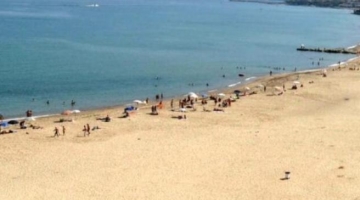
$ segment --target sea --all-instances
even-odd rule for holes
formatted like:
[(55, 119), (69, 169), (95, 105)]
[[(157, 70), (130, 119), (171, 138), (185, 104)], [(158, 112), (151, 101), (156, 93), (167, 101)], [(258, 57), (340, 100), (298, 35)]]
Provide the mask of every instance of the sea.
[[(222, 88), (243, 84), (254, 79), (268, 74), (271, 69), (274, 74), (318, 68), (323, 68), (355, 56), (348, 55), (302, 52), (295, 51), (301, 45), (308, 47), (333, 48), (354, 46), (360, 42), (360, 16), (352, 15), (352, 10), (236, 2), (225, 0), (82, 0), (75, 1), (65, 0), (1, 0), (0, 5), (0, 112), (5, 118), (24, 117), (27, 110), (32, 110), (35, 115), (48, 115), (60, 113), (65, 110), (84, 110), (130, 104), (135, 100), (154, 99), (156, 94), (163, 94), (164, 98), (179, 96), (192, 92), (203, 94)], [(76, 101), (75, 105), (71, 107), (71, 101)], [(245, 77), (238, 77), (241, 72)]]

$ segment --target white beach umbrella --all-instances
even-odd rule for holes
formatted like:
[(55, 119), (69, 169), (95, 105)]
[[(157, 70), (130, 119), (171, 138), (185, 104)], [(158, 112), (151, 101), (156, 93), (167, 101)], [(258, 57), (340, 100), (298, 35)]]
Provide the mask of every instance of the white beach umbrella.
[(245, 87), (246, 92), (247, 91), (250, 91), (250, 88), (249, 87)]
[(219, 93), (218, 96), (220, 97), (224, 97), (227, 96), (223, 93)]
[(132, 101), (137, 104), (146, 104), (146, 101), (136, 100)]
[(190, 96), (190, 98), (199, 98), (197, 94), (193, 92), (189, 92), (186, 96)]
[(37, 120), (33, 117), (28, 117), (24, 119), (27, 121), (33, 121)]
[(299, 81), (293, 81), (293, 84), (297, 85), (302, 83)]
[(82, 111), (78, 110), (73, 110), (70, 112), (75, 113), (80, 113)]

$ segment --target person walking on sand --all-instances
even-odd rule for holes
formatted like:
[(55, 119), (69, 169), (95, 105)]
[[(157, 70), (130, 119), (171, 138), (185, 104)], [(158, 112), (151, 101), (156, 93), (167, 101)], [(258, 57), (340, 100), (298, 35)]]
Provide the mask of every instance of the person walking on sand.
[(88, 135), (89, 137), (90, 133), (90, 125), (88, 124), (87, 123), (86, 127)]
[(55, 126), (54, 133), (54, 137), (57, 136), (58, 138), (59, 134), (59, 129), (56, 127)]
[(86, 137), (87, 129), (85, 125), (84, 125), (83, 129), (84, 135), (84, 137)]
[(65, 135), (66, 131), (66, 130), (65, 126), (62, 126), (62, 130), (63, 136)]
[(173, 109), (173, 100), (172, 98), (170, 103), (171, 109)]

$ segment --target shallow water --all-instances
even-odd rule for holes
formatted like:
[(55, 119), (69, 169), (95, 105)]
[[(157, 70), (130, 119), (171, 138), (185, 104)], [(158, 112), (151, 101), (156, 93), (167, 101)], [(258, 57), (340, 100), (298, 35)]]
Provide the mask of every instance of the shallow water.
[[(275, 67), (287, 69), (273, 72), (277, 73), (322, 67), (348, 59), (351, 55), (341, 55), (304, 52), (297, 52), (296, 48), (302, 44), (313, 47), (345, 47), (357, 44), (360, 40), (358, 33), (360, 28), (359, 16), (354, 15), (348, 10), (232, 2), (213, 0), (204, 1), (176, 0), (167, 1), (163, 0), (147, 1), (134, 0), (116, 1), (101, 1), (98, 7), (90, 6), (95, 2), (54, 0), (50, 1), (7, 0), (0, 2), (0, 72), (1, 76), (0, 99), (0, 113), (8, 117), (22, 116), (27, 109), (32, 109), (36, 115), (54, 113), (71, 108), (70, 101), (74, 99), (77, 103), (73, 109), (85, 109), (129, 103), (136, 99), (154, 98), (155, 94), (163, 93), (166, 97), (188, 93), (189, 91), (204, 92), (237, 83), (244, 83), (248, 77), (256, 77), (266, 74)], [(245, 74), (243, 78), (238, 77), (239, 72)], [(46, 105), (46, 100), (50, 100), (50, 105)], [(317, 65), (319, 58), (324, 60)]]

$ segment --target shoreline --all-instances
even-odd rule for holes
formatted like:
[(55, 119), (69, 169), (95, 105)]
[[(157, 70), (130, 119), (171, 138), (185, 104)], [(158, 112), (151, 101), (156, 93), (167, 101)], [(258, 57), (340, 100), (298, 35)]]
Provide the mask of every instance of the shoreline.
[[(271, 82), (272, 79), (284, 79), (289, 78), (296, 75), (310, 73), (314, 73), (319, 72), (324, 69), (330, 69), (335, 68), (340, 64), (335, 63), (329, 65), (325, 67), (319, 68), (309, 69), (293, 72), (281, 73), (270, 76), (269, 75), (265, 75), (257, 77), (253, 76), (246, 78), (243, 81), (230, 84), (225, 87), (214, 88), (205, 92), (197, 91), (188, 91), (193, 92), (200, 95), (205, 93), (209, 96), (211, 95), (215, 95), (219, 93), (225, 93), (227, 96), (232, 95), (234, 90), (244, 90), (245, 87), (250, 87), (251, 90), (257, 86), (255, 85), (262, 84), (266, 86), (274, 87), (274, 85), (272, 86), (265, 83)], [(146, 108), (150, 108), (152, 105), (156, 105), (159, 101), (151, 99), (148, 105), (137, 105), (136, 103), (130, 102), (116, 105), (112, 105), (92, 108), (80, 110), (82, 112), (76, 115), (79, 116), (84, 115), (88, 113), (93, 113), (102, 112), (108, 110), (112, 111), (115, 110), (123, 111), (126, 105), (132, 105), (136, 106), (141, 109)], [(50, 114), (35, 115), (31, 117), (38, 119), (45, 118), (62, 117), (66, 118), (67, 116), (60, 113), (48, 113)], [(183, 99), (185, 94), (181, 95), (179, 94), (161, 99), (162, 102), (168, 105), (172, 98), (175, 100)], [(345, 65), (360, 59), (360, 56), (357, 56), (341, 62), (340, 65)], [(18, 116), (20, 117), (5, 118), (1, 121), (6, 122), (12, 120), (24, 120), (28, 117), (22, 117)], [(359, 45), (355, 45), (350, 47), (353, 48), (359, 47)]]

